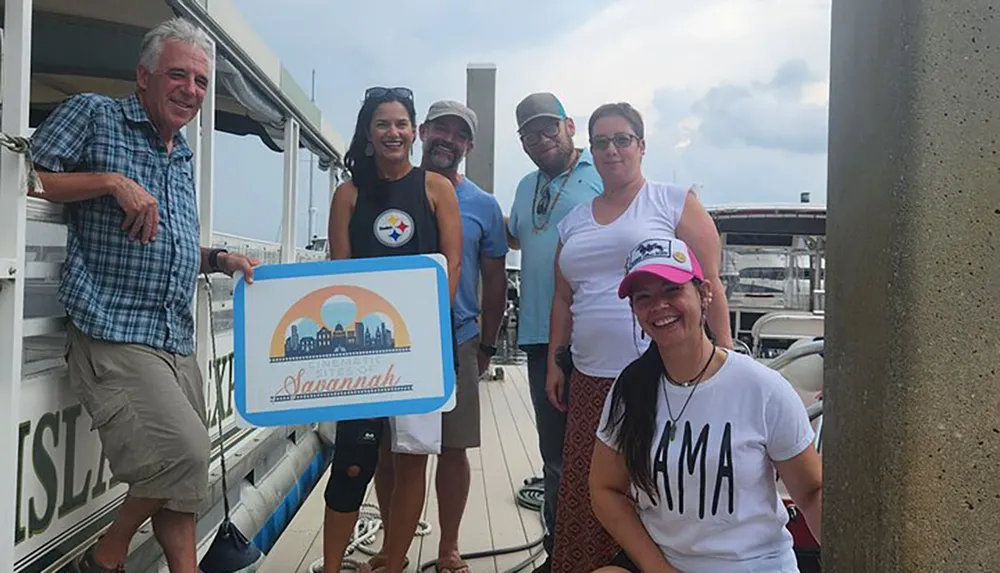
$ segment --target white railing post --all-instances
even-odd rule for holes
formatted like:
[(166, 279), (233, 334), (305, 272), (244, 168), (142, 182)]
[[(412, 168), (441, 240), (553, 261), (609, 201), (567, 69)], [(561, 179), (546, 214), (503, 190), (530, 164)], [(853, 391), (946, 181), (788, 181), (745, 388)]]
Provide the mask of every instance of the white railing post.
[[(204, 100), (198, 118), (192, 124), (197, 126), (197, 137), (195, 147), (198, 168), (195, 177), (199, 203), (200, 243), (202, 247), (211, 247), (213, 239), (214, 173), (214, 144), (216, 97), (216, 67), (215, 46), (213, 41), (212, 52), (208, 58), (211, 66), (210, 79)], [(196, 290), (196, 352), (198, 363), (203, 370), (203, 376), (206, 387), (206, 396), (213, 396), (215, 385), (211, 383), (212, 369), (209, 362), (210, 352), (210, 310), (207, 296), (202, 287)], [(209, 407), (213, 404), (210, 400)]]
[(192, 151), (192, 172), (193, 178), (196, 184), (196, 194), (200, 197), (201, 191), (199, 184), (201, 164), (199, 140), (200, 140), (200, 123), (203, 113), (199, 111), (199, 114), (184, 128), (185, 136), (187, 142)]
[[(184, 130), (186, 140), (192, 152), (192, 175), (195, 185), (196, 196), (200, 202), (202, 190), (200, 184), (200, 177), (202, 160), (200, 154), (200, 137), (201, 131), (200, 124), (203, 113), (199, 112), (193, 120), (185, 126)], [(195, 293), (192, 302), (192, 308), (197, 311), (200, 292), (200, 287)], [(200, 343), (198, 338), (197, 317), (196, 320), (195, 332), (196, 338), (196, 345)], [(199, 353), (198, 358), (202, 359)], [(199, 224), (204, 224), (201, 220)], [(201, 280), (199, 276), (199, 284)]]
[[(3, 148), (0, 152), (0, 406), (3, 410), (0, 444), (0, 459), (16, 465), (22, 364), (24, 287), (25, 275), (26, 181), (25, 157)], [(2, 40), (0, 80), (2, 84), (2, 112), (0, 116), (0, 129), (9, 136), (27, 136), (30, 93), (30, 72), (32, 0), (6, 0)], [(15, 525), (17, 474), (8, 466), (0, 475), (0, 519), (6, 532), (0, 545), (0, 571), (15, 571), (14, 531), (5, 528)]]
[(284, 133), (284, 183), (281, 252), (281, 263), (287, 263), (296, 262), (296, 225), (299, 140), (300, 126), (294, 118), (287, 117)]

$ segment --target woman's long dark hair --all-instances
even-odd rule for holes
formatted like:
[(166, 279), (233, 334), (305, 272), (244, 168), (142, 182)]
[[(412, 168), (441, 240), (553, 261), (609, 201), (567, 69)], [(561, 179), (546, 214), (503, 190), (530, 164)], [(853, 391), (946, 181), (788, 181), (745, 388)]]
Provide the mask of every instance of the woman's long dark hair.
[(651, 450), (653, 438), (655, 434), (659, 384), (663, 368), (657, 344), (652, 340), (646, 351), (622, 371), (613, 389), (610, 410), (605, 429), (614, 439), (617, 448), (624, 458), (631, 482), (653, 499), (658, 499), (658, 493), (651, 470)]
[(390, 93), (383, 97), (366, 99), (359, 111), (353, 136), (349, 147), (344, 157), (344, 164), (350, 174), (351, 180), (359, 192), (375, 190), (380, 184), (380, 179), (378, 175), (374, 155), (366, 155), (366, 149), (370, 143), (369, 135), (375, 110), (381, 103), (398, 102), (406, 109), (414, 129), (416, 131), (416, 112), (413, 99), (402, 98)]

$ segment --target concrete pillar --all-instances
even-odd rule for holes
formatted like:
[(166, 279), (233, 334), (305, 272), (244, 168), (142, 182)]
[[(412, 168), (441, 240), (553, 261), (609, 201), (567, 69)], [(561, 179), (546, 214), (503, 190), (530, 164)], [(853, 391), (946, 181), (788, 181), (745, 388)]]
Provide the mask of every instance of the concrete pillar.
[(828, 210), (828, 269), (825, 395), (823, 559), (825, 571), (859, 573), (932, 571), (995, 572), (1000, 563), (1000, 391), (1000, 73), (1000, 14), (993, 0), (836, 0), (833, 4)]
[(477, 114), (478, 126), (475, 142), (475, 147), (466, 160), (465, 175), (487, 192), (494, 193), (495, 127), (496, 89), (496, 66), (492, 64), (469, 64), (467, 68), (467, 105)]

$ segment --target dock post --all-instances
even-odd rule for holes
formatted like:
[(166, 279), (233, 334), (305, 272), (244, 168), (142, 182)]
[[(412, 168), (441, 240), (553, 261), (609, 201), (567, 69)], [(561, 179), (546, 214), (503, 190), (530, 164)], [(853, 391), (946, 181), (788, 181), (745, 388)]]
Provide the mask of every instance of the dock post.
[(496, 66), (492, 64), (469, 64), (467, 68), (467, 100), (466, 105), (477, 114), (478, 126), (474, 149), (466, 159), (465, 175), (487, 192), (494, 194), (495, 125), (496, 93)]
[(828, 206), (828, 272), (825, 375), (823, 570), (857, 573), (932, 571), (995, 571), (1000, 564), (1000, 398), (1000, 73), (1000, 14), (993, 0), (838, 0), (832, 3), (832, 28)]

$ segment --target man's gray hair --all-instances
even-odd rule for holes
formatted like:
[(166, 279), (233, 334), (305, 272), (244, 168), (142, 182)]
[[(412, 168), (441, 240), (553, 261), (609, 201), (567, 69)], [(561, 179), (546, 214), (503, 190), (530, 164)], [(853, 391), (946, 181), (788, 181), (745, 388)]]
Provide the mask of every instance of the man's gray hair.
[(173, 40), (191, 44), (201, 49), (205, 54), (211, 69), (212, 65), (213, 42), (201, 28), (185, 19), (177, 17), (161, 23), (147, 33), (142, 41), (139, 64), (151, 73), (155, 71), (163, 50), (164, 43), (169, 40)]

